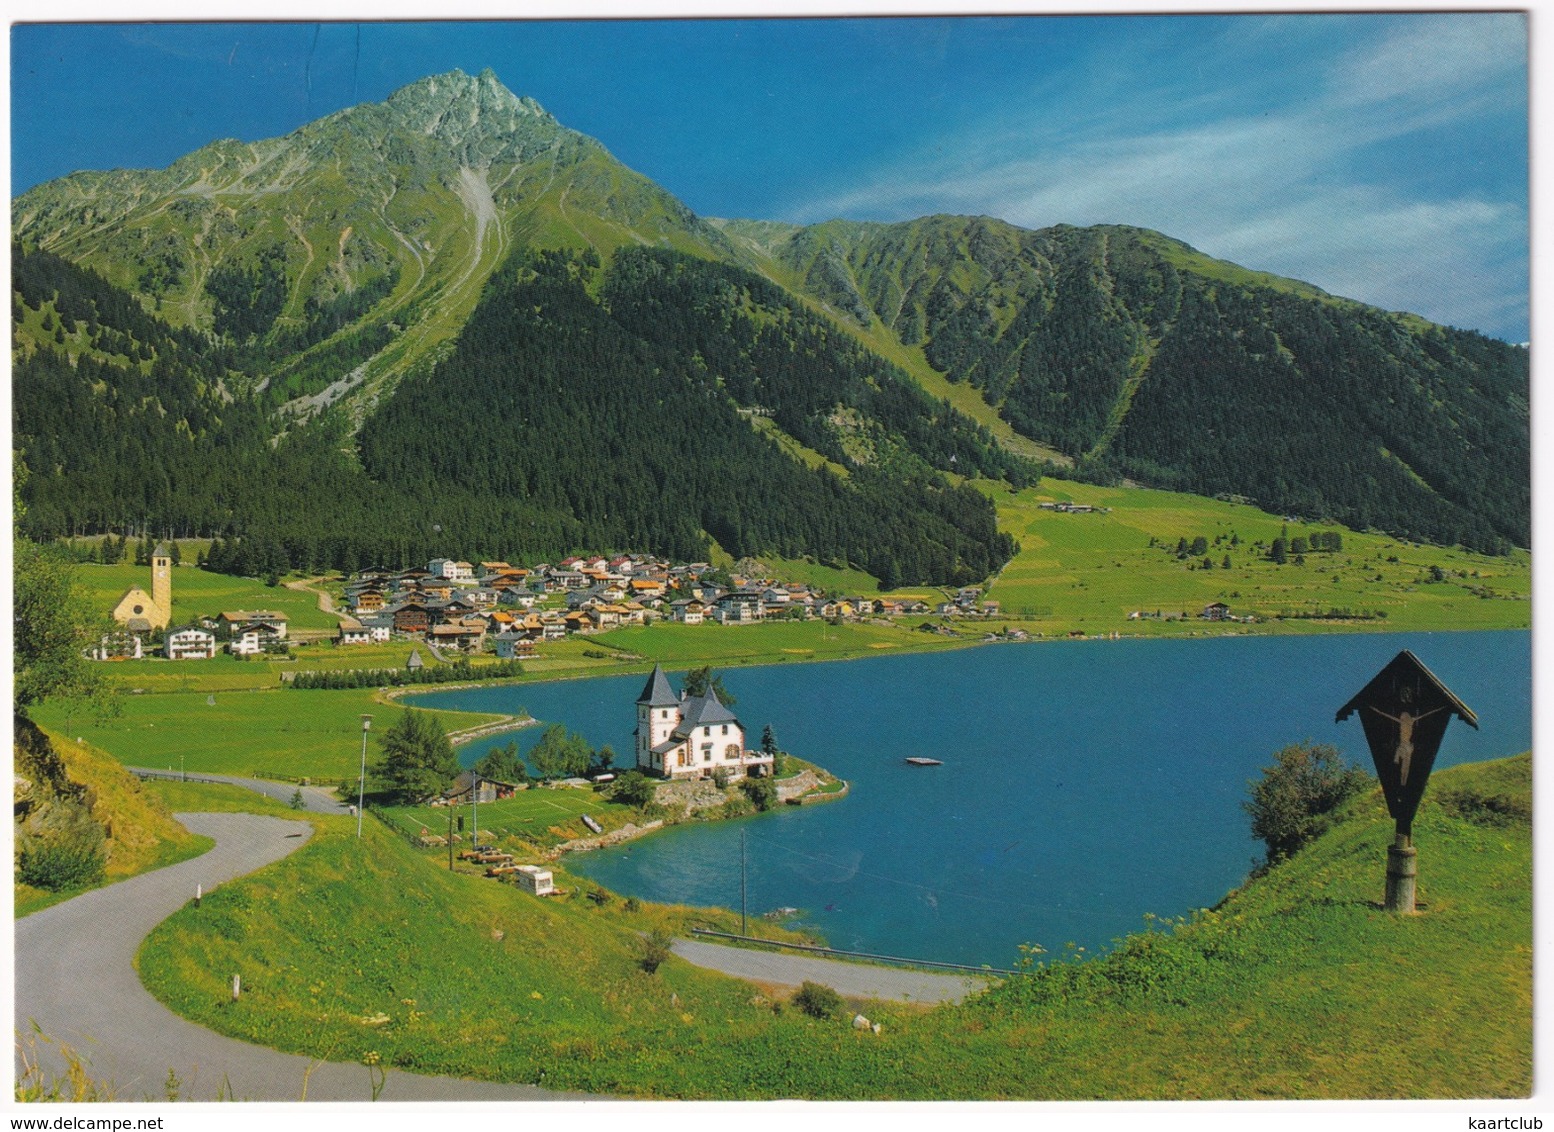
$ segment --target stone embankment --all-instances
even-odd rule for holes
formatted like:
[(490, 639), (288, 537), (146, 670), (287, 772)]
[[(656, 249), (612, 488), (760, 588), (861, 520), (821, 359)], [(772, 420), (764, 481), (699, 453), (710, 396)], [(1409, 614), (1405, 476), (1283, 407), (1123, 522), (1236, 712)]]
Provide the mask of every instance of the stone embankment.
[(546, 851), (545, 855), (548, 860), (557, 860), (566, 852), (583, 852), (606, 848), (662, 828), (665, 824), (664, 820), (658, 819), (638, 825), (633, 822), (599, 837), (574, 839)]
[(448, 739), (456, 746), (481, 738), (511, 730), (519, 729), (537, 724), (539, 722), (531, 717), (504, 716), (503, 718), (474, 727), (448, 732)]
[(806, 804), (810, 802), (843, 797), (848, 793), (849, 785), (843, 781), (840, 789), (826, 793), (819, 792), (828, 784), (837, 780), (828, 776), (823, 777), (814, 770), (806, 769), (787, 779), (780, 779), (777, 784), (779, 802), (794, 804)]

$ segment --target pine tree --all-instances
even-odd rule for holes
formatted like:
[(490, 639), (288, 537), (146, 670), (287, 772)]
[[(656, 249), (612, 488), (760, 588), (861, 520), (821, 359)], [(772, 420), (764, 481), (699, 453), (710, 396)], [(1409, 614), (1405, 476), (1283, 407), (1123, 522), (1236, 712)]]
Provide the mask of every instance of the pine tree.
[(410, 709), (385, 733), (382, 740), (382, 759), (374, 766), (374, 774), (385, 787), (391, 801), (397, 804), (412, 804), (422, 802), (443, 790), (459, 772), (458, 762), (451, 743), (431, 713)]

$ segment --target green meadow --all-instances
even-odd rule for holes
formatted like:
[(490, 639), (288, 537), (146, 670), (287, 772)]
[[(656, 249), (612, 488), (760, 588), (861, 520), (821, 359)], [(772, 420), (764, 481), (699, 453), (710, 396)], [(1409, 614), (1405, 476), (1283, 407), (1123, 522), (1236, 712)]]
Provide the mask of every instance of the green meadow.
[[(534, 788), (518, 792), (513, 797), (478, 805), (481, 837), (488, 835), (505, 849), (512, 848), (511, 839), (534, 844), (553, 843), (592, 835), (580, 819), (585, 814), (590, 815), (607, 831), (619, 828), (637, 816), (632, 809), (588, 788)], [(446, 837), (450, 819), (449, 806), (407, 806), (382, 808), (373, 811), (386, 825), (407, 837), (414, 838), (424, 833)], [(454, 820), (464, 822), (462, 837), (457, 829), (454, 835), (467, 843), (472, 839), (474, 815), (468, 805), (455, 806)]]
[[(119, 697), (120, 712), (107, 720), (51, 702), (33, 712), (39, 724), (103, 750), (127, 765), (201, 773), (311, 777), (326, 783), (358, 776), (361, 753), (361, 714), (373, 714), (373, 731), (387, 731), (406, 709), (379, 697), (374, 689), (298, 691), (277, 689), (259, 692), (174, 692)], [(470, 713), (436, 712), (446, 730), (477, 725), (498, 717)], [(377, 758), (377, 743), (369, 746), (369, 759)]]
[[(1317, 523), (1291, 522), (1244, 504), (1140, 488), (1105, 488), (1048, 478), (1037, 487), (1017, 493), (982, 483), (998, 508), (1000, 527), (1016, 536), (1021, 549), (992, 582), (985, 597), (1001, 602), (1001, 620), (1018, 620), (1033, 632), (1150, 634), (1526, 628), (1530, 626), (1531, 558), (1525, 550), (1501, 559)], [(1275, 538), (1306, 539), (1317, 533), (1339, 533), (1343, 548), (1337, 553), (1306, 551), (1303, 562), (1274, 563), (1268, 556)], [(1254, 624), (1208, 624), (1198, 616), (1212, 602), (1226, 602), (1232, 615), (1255, 617)], [(1111, 509), (1105, 513), (1063, 513), (1040, 508), (1042, 502), (1067, 502)], [(1176, 553), (1179, 541), (1201, 539), (1207, 544), (1203, 554), (1181, 560)], [(1129, 619), (1134, 612), (1177, 616), (1178, 620)]]
[[(137, 960), (148, 989), (180, 1014), (228, 1035), (332, 1060), (636, 1097), (756, 1099), (1055, 1099), (1486, 1098), (1527, 1096), (1532, 1084), (1530, 756), (1440, 771), (1416, 821), (1422, 914), (1400, 918), (1378, 909), (1391, 824), (1376, 793), (1353, 800), (1333, 829), (1292, 858), (1228, 896), (1222, 904), (1174, 923), (1150, 921), (1097, 958), (1029, 953), (1029, 969), (956, 1007), (849, 1003), (833, 1017), (815, 1019), (786, 1004), (787, 992), (732, 980), (670, 958), (652, 975), (641, 968), (642, 932), (735, 925), (733, 913), (588, 899), (593, 888), (557, 872), (568, 897), (541, 900), (468, 871), (451, 871), (372, 819), (359, 842), (349, 818), (310, 816), (319, 832), (297, 853), (178, 912), (150, 935)], [(168, 799), (195, 809), (206, 788), (170, 783)], [(850, 1027), (855, 1008), (883, 1024), (879, 1036)], [(243, 1001), (229, 1002), (231, 973), (244, 975)]]

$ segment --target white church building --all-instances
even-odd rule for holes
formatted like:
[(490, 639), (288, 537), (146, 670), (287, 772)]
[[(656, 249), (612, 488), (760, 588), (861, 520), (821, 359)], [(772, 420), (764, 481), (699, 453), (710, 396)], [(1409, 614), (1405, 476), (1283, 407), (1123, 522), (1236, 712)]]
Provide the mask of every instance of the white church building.
[(722, 704), (710, 686), (704, 696), (687, 696), (675, 693), (660, 664), (656, 665), (637, 702), (637, 727), (635, 733), (636, 766), (646, 773), (669, 779), (710, 778), (720, 767), (733, 780), (748, 774), (760, 776), (771, 773), (772, 757), (745, 748), (745, 731), (734, 713)]

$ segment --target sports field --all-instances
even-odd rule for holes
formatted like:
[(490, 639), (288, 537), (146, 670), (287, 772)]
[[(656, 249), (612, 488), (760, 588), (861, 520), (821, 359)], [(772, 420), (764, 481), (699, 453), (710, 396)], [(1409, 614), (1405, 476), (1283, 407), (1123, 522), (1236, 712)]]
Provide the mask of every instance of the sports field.
[[(521, 791), (511, 798), (478, 805), (479, 826), (483, 837), (488, 834), (495, 840), (510, 837), (538, 840), (551, 830), (569, 837), (582, 837), (590, 834), (579, 818), (584, 814), (592, 815), (607, 831), (629, 822), (633, 812), (626, 806), (610, 801), (590, 788), (533, 788)], [(420, 835), (447, 836), (451, 809), (457, 837), (467, 842), (475, 820), (470, 804), (451, 806), (386, 807), (374, 811), (391, 827), (412, 838)]]

